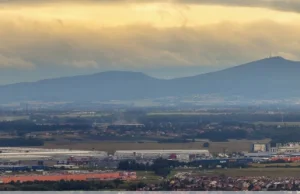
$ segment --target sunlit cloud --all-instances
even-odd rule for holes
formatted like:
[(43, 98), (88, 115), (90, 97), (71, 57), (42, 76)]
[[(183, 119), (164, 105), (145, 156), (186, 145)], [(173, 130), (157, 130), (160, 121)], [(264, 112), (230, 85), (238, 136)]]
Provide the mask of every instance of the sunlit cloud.
[(3, 68), (12, 68), (31, 69), (35, 67), (36, 66), (32, 63), (19, 58), (16, 56), (11, 57), (5, 56), (1, 54), (0, 55), (0, 69)]
[(221, 0), (100, 0), (75, 0), (71, 1), (63, 0), (12, 0), (8, 1), (0, 1), (0, 69), (15, 69), (30, 70), (45, 67), (79, 69), (91, 69), (98, 71), (113, 69), (122, 69), (147, 71), (147, 69), (202, 66), (215, 67), (227, 67), (266, 57), (272, 54), (281, 56), (294, 60), (300, 60), (299, 48), (300, 18), (299, 10), (300, 2), (295, 0)]
[[(71, 0), (13, 0), (0, 0), (0, 4), (5, 5), (19, 6), (30, 5), (30, 6), (37, 5), (35, 6), (42, 5), (51, 5), (59, 3), (60, 4), (89, 4), (100, 5), (98, 4), (104, 5), (127, 4), (143, 4), (148, 3), (172, 4), (195, 5), (195, 4), (200, 5), (218, 5), (227, 6), (250, 7), (254, 7), (271, 9), (283, 11), (300, 12), (300, 2), (297, 0)], [(146, 9), (152, 9), (148, 6)]]
[[(263, 21), (244, 24), (232, 22), (223, 22), (216, 24), (198, 26), (159, 28), (149, 25), (127, 25), (123, 26), (90, 28), (88, 26), (71, 24), (63, 22), (62, 26), (60, 22), (55, 21), (49, 22), (42, 22), (23, 20), (21, 22), (11, 23), (0, 23), (1, 32), (0, 36), (6, 38), (0, 40), (1, 45), (0, 50), (1, 56), (0, 60), (7, 61), (11, 60), (13, 66), (27, 67), (42, 66), (72, 66), (78, 68), (121, 68), (136, 69), (181, 66), (194, 66), (209, 65), (213, 66), (232, 65), (268, 56), (271, 52), (275, 55), (279, 54), (294, 59), (300, 59), (299, 51), (300, 45), (298, 38), (300, 31), (299, 25), (284, 23), (279, 23), (267, 20)], [(0, 66), (8, 68), (7, 64), (2, 62)], [(15, 61), (12, 59), (19, 59)]]

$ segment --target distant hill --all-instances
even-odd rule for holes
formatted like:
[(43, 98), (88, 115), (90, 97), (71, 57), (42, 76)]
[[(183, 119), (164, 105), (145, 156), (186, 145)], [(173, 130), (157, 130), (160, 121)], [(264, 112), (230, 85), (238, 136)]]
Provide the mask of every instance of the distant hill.
[(95, 101), (118, 100), (132, 100), (146, 98), (153, 98), (171, 96), (184, 96), (200, 94), (216, 94), (224, 97), (239, 96), (251, 99), (278, 99), (300, 97), (299, 82), (300, 84), (300, 62), (290, 61), (280, 57), (274, 57), (256, 61), (242, 65), (215, 72), (189, 77), (180, 78), (169, 80), (157, 79), (146, 75), (142, 73), (119, 71), (113, 71), (81, 76), (68, 77), (44, 80), (30, 83), (22, 83), (0, 86), (0, 103), (27, 101), (69, 101), (84, 102)]
[(299, 75), (300, 71), (300, 62), (289, 61), (281, 57), (274, 57), (252, 62), (242, 65), (211, 73), (178, 79), (172, 80), (179, 87), (185, 88), (183, 92), (186, 94), (197, 93), (204, 93), (208, 94), (212, 93), (227, 97), (234, 96), (241, 96), (252, 99), (280, 99), (285, 98), (300, 97), (299, 83), (300, 79)]

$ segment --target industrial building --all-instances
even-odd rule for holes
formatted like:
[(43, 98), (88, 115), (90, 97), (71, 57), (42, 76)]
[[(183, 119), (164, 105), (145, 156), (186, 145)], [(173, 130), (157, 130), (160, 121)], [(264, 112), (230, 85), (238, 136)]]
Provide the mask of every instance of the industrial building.
[(209, 151), (207, 150), (119, 150), (115, 152), (115, 157), (120, 160), (125, 159), (139, 159), (137, 158), (144, 159), (150, 159), (161, 158), (183, 160), (189, 160), (198, 158), (209, 157), (210, 155)]
[(232, 158), (229, 158), (225, 159), (205, 159), (193, 161), (196, 162), (201, 167), (219, 166), (222, 167), (230, 167), (234, 166), (237, 167), (241, 167), (246, 166), (252, 163), (253, 161), (253, 159), (249, 158), (235, 158), (237, 159)]
[[(300, 160), (300, 143), (296, 142), (289, 142), (291, 143), (282, 144), (278, 143), (275, 147), (268, 147), (269, 144), (264, 144), (266, 145), (260, 144), (253, 144), (253, 148), (252, 153), (246, 153), (243, 155), (247, 158), (251, 158), (255, 161), (259, 162), (264, 161), (275, 161), (280, 160), (288, 162), (299, 162)], [(264, 149), (267, 148), (269, 149)]]
[(259, 155), (265, 155), (284, 154), (288, 154), (300, 152), (300, 143), (298, 142), (289, 142), (291, 143), (282, 144), (278, 143), (275, 147), (271, 147), (270, 144), (258, 143), (254, 143), (252, 146), (252, 150), (251, 148), (252, 153), (262, 153)]
[(277, 144), (276, 147), (271, 148), (272, 153), (273, 152), (282, 153), (293, 153), (300, 152), (300, 143), (296, 142), (290, 142), (292, 143), (281, 144)]
[(265, 152), (269, 151), (270, 147), (270, 146), (269, 144), (261, 143), (254, 143), (252, 146), (252, 152)]
[(21, 172), (38, 171), (42, 171), (49, 170), (49, 167), (42, 165), (35, 165), (31, 166), (23, 165), (0, 165), (0, 172)]
[[(87, 166), (91, 167), (110, 166), (112, 168), (117, 168), (118, 161), (122, 160), (131, 159), (151, 160), (155, 159), (160, 158), (183, 161), (191, 161), (210, 157), (210, 154), (208, 150), (119, 150), (115, 152), (113, 156), (109, 156), (107, 152), (101, 151), (78, 150), (60, 149), (53, 149), (31, 148), (7, 147), (0, 147), (0, 165), (13, 165), (36, 166), (34, 165), (43, 166), (49, 166), (59, 168), (63, 166), (67, 169), (68, 168), (74, 169), (78, 166)], [(112, 165), (108, 165), (108, 163), (114, 164)]]
[(99, 151), (78, 150), (62, 149), (52, 149), (32, 148), (10, 147), (0, 147), (0, 161), (14, 161), (23, 160), (21, 161), (28, 160), (63, 160), (72, 157), (90, 157), (105, 158), (108, 156), (107, 152)]

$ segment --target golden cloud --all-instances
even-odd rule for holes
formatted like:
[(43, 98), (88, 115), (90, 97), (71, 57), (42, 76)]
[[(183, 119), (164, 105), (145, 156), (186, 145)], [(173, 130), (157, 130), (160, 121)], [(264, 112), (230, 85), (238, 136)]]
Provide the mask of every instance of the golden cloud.
[(216, 24), (195, 26), (160, 28), (149, 25), (129, 25), (110, 27), (90, 27), (87, 23), (86, 25), (62, 21), (54, 21), (44, 22), (22, 19), (6, 22), (2, 19), (0, 23), (0, 37), (0, 67), (6, 68), (13, 67), (23, 67), (56, 66), (71, 66), (79, 68), (117, 68), (150, 68), (180, 66), (213, 65), (217, 66), (238, 64), (267, 56), (271, 53), (299, 60), (300, 41), (298, 39), (300, 32), (300, 26), (292, 24), (269, 21), (262, 21), (243, 24), (234, 22), (223, 22)]
[(80, 4), (108, 4), (133, 3), (138, 4), (147, 3), (172, 3), (188, 5), (192, 5), (196, 4), (201, 5), (216, 5), (229, 6), (250, 7), (254, 7), (265, 8), (284, 11), (295, 12), (300, 12), (300, 2), (297, 0), (71, 0), (15, 0), (0, 0), (0, 3), (7, 5), (12, 5), (16, 6), (20, 5), (24, 6), (25, 5), (30, 5), (53, 4), (75, 3)]

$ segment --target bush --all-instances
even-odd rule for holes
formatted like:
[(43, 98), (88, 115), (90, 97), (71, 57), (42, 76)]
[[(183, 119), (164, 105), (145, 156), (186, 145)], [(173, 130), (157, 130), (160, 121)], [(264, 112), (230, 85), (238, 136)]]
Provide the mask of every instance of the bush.
[(170, 168), (157, 168), (159, 169), (155, 169), (155, 174), (163, 177), (167, 177), (170, 173), (171, 172)]
[(204, 148), (207, 148), (211, 145), (207, 142), (205, 142), (203, 145)]

